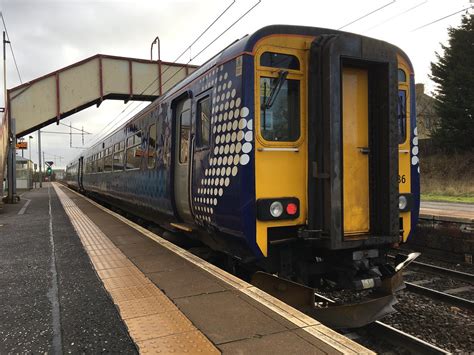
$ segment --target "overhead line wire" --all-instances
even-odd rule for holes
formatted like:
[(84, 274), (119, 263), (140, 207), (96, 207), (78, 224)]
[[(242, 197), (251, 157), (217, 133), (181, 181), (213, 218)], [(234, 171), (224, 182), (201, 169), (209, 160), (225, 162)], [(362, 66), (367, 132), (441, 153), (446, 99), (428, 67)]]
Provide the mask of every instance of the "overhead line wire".
[(73, 126), (70, 126), (64, 123), (60, 122), (58, 122), (62, 125), (75, 130), (82, 132), (85, 134), (93, 134), (91, 133), (86, 131), (82, 129), (77, 128)]
[(22, 80), (19, 69), (13, 49), (10, 38), (8, 32), (7, 28), (3, 14), (4, 13), (0, 11), (0, 15), (2, 19), (3, 24), (10, 48), (12, 55), (15, 67), (21, 84), (22, 84)]
[[(172, 62), (174, 63), (180, 58), (200, 39), (219, 19), (235, 4), (236, 0), (233, 0), (231, 4), (220, 13), (217, 18), (214, 19), (211, 24), (207, 26), (205, 30), (201, 32), (199, 36)], [(114, 122), (127, 110), (131, 107), (132, 103), (130, 103), (111, 121), (107, 124), (95, 135), (99, 135), (101, 133)], [(141, 91), (140, 96), (154, 83), (159, 79), (157, 77), (152, 81)], [(97, 136), (97, 138), (92, 145), (94, 144), (110, 132), (110, 129), (106, 133), (101, 136)], [(163, 72), (162, 75), (166, 73), (170, 68), (172, 66), (168, 66)], [(139, 107), (139, 106), (143, 105), (143, 102), (139, 103), (136, 103), (135, 108)], [(163, 87), (163, 83), (160, 83), (160, 86)], [(156, 92), (156, 89), (152, 94)]]
[(474, 6), (472, 5), (470, 6), (462, 9), (451, 14), (438, 19), (426, 24), (411, 30), (411, 32), (414, 32), (420, 29), (424, 28), (440, 21), (455, 15), (464, 11), (467, 11), (473, 8)]
[(378, 27), (381, 25), (386, 23), (400, 16), (412, 11), (417, 8), (427, 3), (429, 1), (427, 0), (424, 1), (412, 7), (393, 16), (371, 27), (361, 32), (366, 32)]
[[(260, 4), (262, 0), (258, 0), (258, 2), (256, 3), (248, 10), (243, 14), (234, 22), (229, 26), (215, 38), (185, 64), (186, 65), (187, 65), (193, 60), (201, 54), (221, 37), (244, 17), (250, 12), (258, 5)], [(185, 68), (181, 67), (180, 69), (176, 71), (173, 75), (168, 78), (163, 84), (164, 85), (168, 82), (181, 71)], [(152, 93), (152, 94), (156, 93), (159, 89), (155, 89)], [(130, 112), (133, 113), (134, 111)], [(135, 111), (137, 107), (136, 106)]]
[(338, 30), (340, 30), (365, 18), (385, 8), (386, 7), (391, 5), (397, 1), (395, 0), (392, 1), (382, 6), (360, 17), (338, 28)]

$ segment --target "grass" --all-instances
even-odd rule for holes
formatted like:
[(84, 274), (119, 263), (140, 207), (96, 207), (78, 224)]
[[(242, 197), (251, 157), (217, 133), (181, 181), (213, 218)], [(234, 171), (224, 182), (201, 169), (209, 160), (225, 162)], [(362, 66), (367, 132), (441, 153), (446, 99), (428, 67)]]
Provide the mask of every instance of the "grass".
[(470, 203), (474, 203), (474, 154), (471, 152), (460, 154), (436, 154), (420, 158), (421, 180), (421, 190), (422, 200), (433, 201), (461, 202)]
[(421, 200), (424, 201), (432, 201), (445, 202), (470, 203), (474, 204), (474, 196), (452, 196), (448, 195), (430, 194), (421, 194)]

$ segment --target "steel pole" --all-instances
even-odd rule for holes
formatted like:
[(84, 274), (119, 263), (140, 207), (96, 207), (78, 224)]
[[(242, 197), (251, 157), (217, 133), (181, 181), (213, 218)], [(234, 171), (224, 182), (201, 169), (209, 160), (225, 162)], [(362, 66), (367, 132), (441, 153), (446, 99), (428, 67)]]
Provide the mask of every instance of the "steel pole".
[(42, 169), (41, 144), (41, 131), (39, 128), (38, 133), (38, 158), (39, 164), (38, 162), (39, 174), (39, 183), (41, 189), (42, 187)]
[(29, 136), (28, 146), (29, 150), (29, 159), (31, 162), (31, 142), (32, 136)]
[(4, 90), (4, 107), (7, 108), (7, 92), (6, 73), (6, 45), (8, 42), (6, 39), (6, 33), (7, 32), (3, 31), (3, 66)]
[(16, 133), (15, 120), (16, 119), (12, 118), (10, 124), (12, 134), (9, 146), (8, 155), (7, 169), (8, 189), (7, 203), (17, 203), (16, 186)]

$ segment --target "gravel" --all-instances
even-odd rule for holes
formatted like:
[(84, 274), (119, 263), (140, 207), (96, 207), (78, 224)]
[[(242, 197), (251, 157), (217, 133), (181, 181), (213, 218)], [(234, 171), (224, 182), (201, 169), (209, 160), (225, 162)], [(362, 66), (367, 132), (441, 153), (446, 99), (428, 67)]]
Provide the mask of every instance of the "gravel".
[(398, 312), (385, 317), (382, 321), (398, 329), (452, 352), (470, 352), (474, 351), (474, 323), (473, 312), (444, 304), (426, 297), (408, 292), (402, 291), (397, 296), (399, 301), (394, 307)]

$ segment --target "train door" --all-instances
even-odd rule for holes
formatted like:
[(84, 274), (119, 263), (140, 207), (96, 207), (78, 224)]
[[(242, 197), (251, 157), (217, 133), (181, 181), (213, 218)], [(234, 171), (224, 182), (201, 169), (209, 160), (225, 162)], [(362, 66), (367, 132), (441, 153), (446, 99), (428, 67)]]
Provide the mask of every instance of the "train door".
[(173, 103), (173, 118), (175, 123), (174, 148), (174, 200), (177, 212), (180, 218), (187, 223), (193, 220), (190, 207), (190, 165), (192, 161), (193, 131), (193, 123), (191, 111), (191, 99), (189, 93), (178, 99)]
[(369, 185), (369, 121), (368, 104), (369, 100), (368, 93), (368, 69), (362, 68), (343, 66), (342, 71), (342, 132), (343, 150), (342, 154), (343, 166), (343, 227), (345, 236), (362, 235), (369, 232), (369, 200), (370, 196)]
[(79, 190), (83, 190), (83, 180), (84, 162), (84, 158), (82, 157), (80, 157), (78, 163), (78, 169), (77, 173), (78, 185)]
[(396, 243), (399, 239), (398, 186), (397, 182), (398, 162), (397, 145), (398, 141), (397, 126), (397, 59), (394, 51), (382, 43), (371, 39), (356, 41), (349, 35), (330, 35), (317, 38), (311, 45), (309, 78), (309, 122), (308, 126), (310, 175), (308, 182), (309, 208), (308, 227), (316, 235), (329, 236), (329, 245), (333, 250), (365, 244), (367, 239)]

